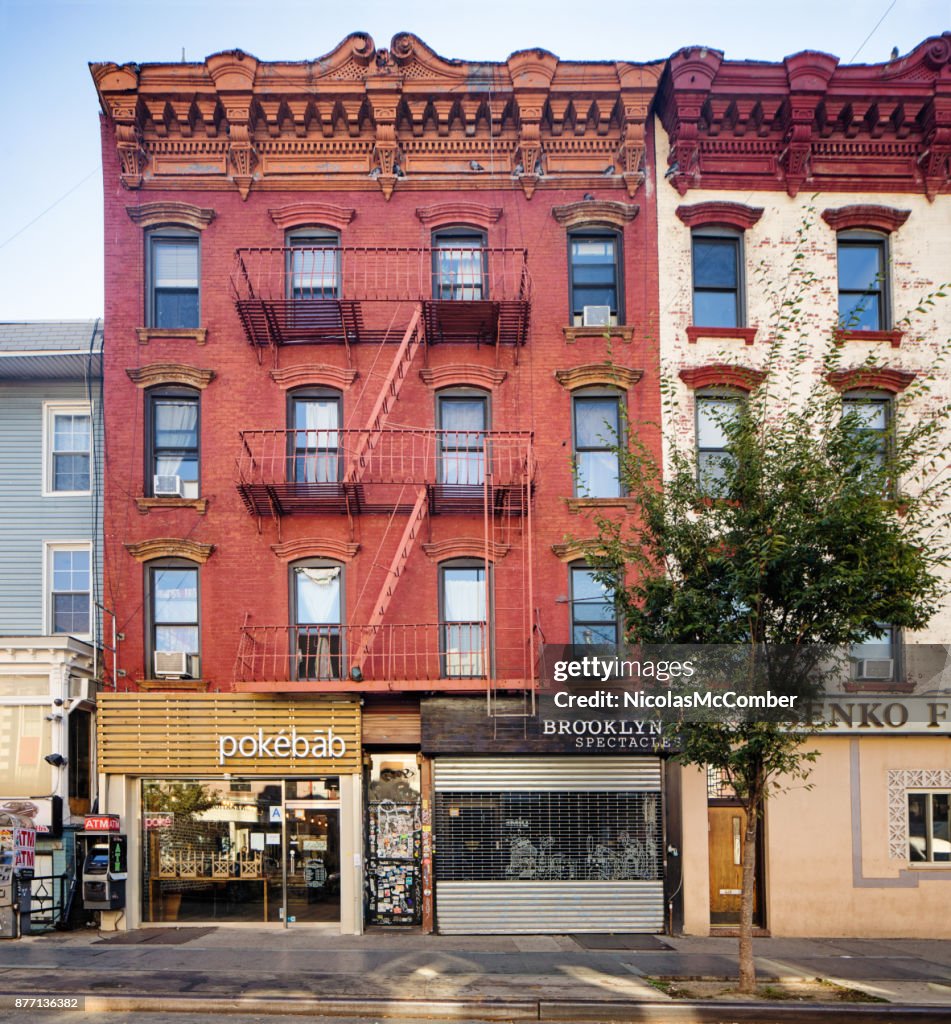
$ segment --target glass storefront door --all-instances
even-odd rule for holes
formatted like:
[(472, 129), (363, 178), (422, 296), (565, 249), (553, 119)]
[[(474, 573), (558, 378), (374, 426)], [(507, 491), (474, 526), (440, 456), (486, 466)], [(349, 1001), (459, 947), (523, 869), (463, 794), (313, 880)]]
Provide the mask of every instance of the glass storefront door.
[(241, 922), (340, 922), (339, 778), (330, 776), (306, 780), (265, 780), (242, 778), (145, 780), (142, 784), (142, 816), (143, 922), (224, 923)]
[(286, 832), (285, 861), (287, 885), (286, 913), (288, 924), (314, 922), (338, 922), (340, 918), (340, 885), (339, 810), (314, 803), (289, 802), (286, 806)]

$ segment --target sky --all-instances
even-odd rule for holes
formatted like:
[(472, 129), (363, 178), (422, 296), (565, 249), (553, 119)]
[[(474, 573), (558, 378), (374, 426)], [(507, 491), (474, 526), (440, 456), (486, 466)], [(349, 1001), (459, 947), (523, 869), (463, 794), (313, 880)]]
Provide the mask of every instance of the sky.
[(548, 0), (544, 4), (522, 0), (483, 0), (468, 4), (436, 0), (326, 2), (315, 0), (0, 0), (0, 122), (7, 126), (4, 181), (0, 201), (0, 321), (95, 317), (102, 313), (102, 186), (97, 96), (87, 66), (89, 61), (142, 62), (198, 61), (222, 49), (240, 48), (264, 60), (309, 60), (329, 52), (351, 31), (367, 31), (381, 48), (399, 31), (412, 31), (443, 57), (499, 61), (515, 50), (540, 46), (565, 59), (660, 60), (686, 44), (704, 44), (724, 51), (728, 59), (778, 60), (802, 49), (824, 50), (850, 63), (887, 61), (894, 46), (904, 55), (926, 38), (951, 29), (951, 0), (802, 0), (790, 6), (751, 0), (679, 0), (675, 5), (641, 0)]

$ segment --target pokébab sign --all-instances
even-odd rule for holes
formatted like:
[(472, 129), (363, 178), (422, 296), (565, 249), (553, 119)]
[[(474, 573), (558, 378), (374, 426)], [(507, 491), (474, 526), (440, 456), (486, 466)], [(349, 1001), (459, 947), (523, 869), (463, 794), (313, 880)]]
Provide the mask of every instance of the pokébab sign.
[(240, 736), (222, 735), (218, 737), (218, 764), (223, 766), (228, 758), (260, 758), (293, 760), (306, 759), (334, 759), (346, 757), (347, 751), (345, 740), (330, 728), (326, 730), (315, 729), (312, 733), (298, 733), (295, 726), (288, 732), (282, 730), (276, 734), (266, 735), (263, 729)]

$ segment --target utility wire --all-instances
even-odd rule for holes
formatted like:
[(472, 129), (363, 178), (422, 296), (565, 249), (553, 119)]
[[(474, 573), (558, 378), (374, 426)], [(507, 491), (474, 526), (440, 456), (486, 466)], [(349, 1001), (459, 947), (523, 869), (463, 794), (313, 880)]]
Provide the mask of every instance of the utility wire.
[(0, 244), (1, 249), (18, 237), (43, 217), (74, 192), (87, 181), (100, 171), (98, 166), (78, 182), (35, 217)]
[(881, 25), (891, 10), (895, 7), (897, 0), (892, 0), (892, 2), (869, 33), (850, 60), (849, 63), (854, 63), (857, 57)]

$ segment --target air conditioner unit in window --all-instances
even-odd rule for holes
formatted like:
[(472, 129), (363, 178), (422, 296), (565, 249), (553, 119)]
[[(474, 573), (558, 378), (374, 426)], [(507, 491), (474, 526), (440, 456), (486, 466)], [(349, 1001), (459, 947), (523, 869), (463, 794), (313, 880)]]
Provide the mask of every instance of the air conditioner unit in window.
[(856, 678), (863, 680), (891, 680), (894, 676), (894, 659), (863, 659), (856, 662)]
[(610, 325), (611, 313), (611, 307), (606, 305), (587, 305), (583, 307), (583, 326), (590, 327), (606, 326)]
[(154, 656), (154, 674), (156, 678), (198, 678), (198, 658), (185, 652), (165, 652), (155, 651)]
[(70, 677), (69, 682), (69, 698), (75, 700), (82, 700), (86, 701), (95, 700), (97, 689), (95, 680), (87, 678), (80, 678)]
[(167, 496), (184, 497), (185, 493), (184, 484), (181, 477), (177, 475), (167, 475), (155, 474), (153, 478), (153, 494), (157, 497)]

